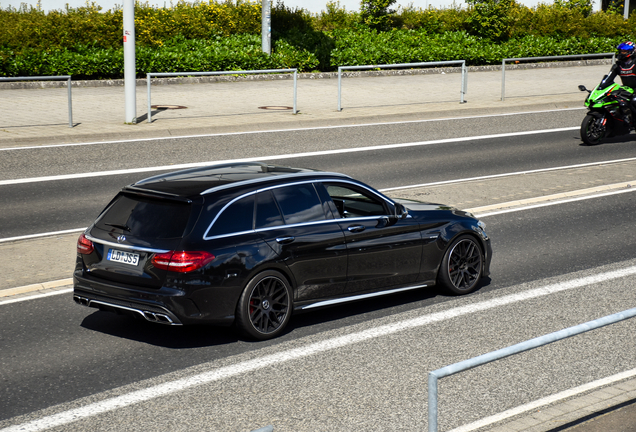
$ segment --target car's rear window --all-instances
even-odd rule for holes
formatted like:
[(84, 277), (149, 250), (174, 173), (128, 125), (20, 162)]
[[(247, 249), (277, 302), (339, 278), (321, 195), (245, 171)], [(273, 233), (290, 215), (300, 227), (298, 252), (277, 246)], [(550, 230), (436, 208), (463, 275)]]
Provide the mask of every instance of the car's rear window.
[(104, 230), (121, 229), (126, 233), (139, 238), (157, 239), (162, 238), (173, 238), (182, 237), (189, 219), (191, 210), (191, 204), (167, 200), (149, 198), (140, 196), (120, 194), (99, 218), (96, 222), (97, 227)]

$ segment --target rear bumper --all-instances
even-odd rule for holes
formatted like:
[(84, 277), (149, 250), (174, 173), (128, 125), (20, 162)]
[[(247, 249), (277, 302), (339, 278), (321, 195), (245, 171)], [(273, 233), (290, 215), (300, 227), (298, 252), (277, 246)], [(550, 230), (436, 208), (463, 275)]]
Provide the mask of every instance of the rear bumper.
[(111, 311), (117, 313), (136, 316), (147, 320), (153, 322), (170, 325), (182, 325), (181, 321), (173, 314), (165, 308), (143, 304), (139, 304), (131, 302), (125, 302), (84, 292), (75, 288), (73, 299), (79, 305), (96, 308), (100, 310)]
[(182, 290), (167, 288), (163, 287), (155, 291), (136, 289), (125, 287), (105, 281), (99, 281), (76, 274), (73, 278), (74, 282), (74, 290), (73, 299), (77, 304), (102, 310), (138, 317), (154, 323), (169, 325), (199, 324), (230, 325), (234, 320), (234, 309), (224, 310), (217, 308), (202, 311), (195, 302)]

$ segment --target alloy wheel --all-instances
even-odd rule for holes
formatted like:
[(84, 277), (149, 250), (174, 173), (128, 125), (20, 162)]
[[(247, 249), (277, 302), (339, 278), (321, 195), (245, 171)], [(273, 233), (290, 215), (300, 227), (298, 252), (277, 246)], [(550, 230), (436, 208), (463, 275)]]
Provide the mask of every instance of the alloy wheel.
[(254, 329), (263, 334), (269, 334), (275, 332), (285, 323), (285, 319), (289, 311), (289, 298), (288, 291), (284, 282), (277, 277), (269, 276), (259, 281), (252, 290), (249, 299), (249, 318)]
[(448, 272), (450, 280), (455, 288), (462, 291), (471, 289), (476, 283), (480, 277), (482, 265), (482, 255), (478, 245), (471, 239), (466, 238), (458, 242), (453, 248), (449, 255), (448, 266)]

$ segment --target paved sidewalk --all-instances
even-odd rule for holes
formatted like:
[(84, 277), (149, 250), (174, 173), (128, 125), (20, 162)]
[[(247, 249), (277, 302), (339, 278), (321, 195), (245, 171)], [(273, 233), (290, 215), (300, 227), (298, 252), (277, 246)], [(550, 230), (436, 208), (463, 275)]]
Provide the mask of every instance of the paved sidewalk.
[[(0, 149), (24, 146), (222, 133), (441, 118), (582, 107), (585, 94), (576, 89), (580, 83), (592, 89), (610, 68), (606, 65), (516, 70), (506, 70), (506, 100), (501, 102), (501, 71), (468, 72), (467, 103), (460, 104), (460, 73), (350, 78), (342, 80), (342, 111), (337, 111), (337, 79), (298, 79), (297, 114), (293, 115), (288, 107), (293, 105), (293, 80), (215, 82), (194, 84), (152, 85), (152, 105), (186, 107), (181, 109), (157, 109), (152, 112), (153, 123), (146, 122), (147, 102), (145, 85), (137, 87), (137, 124), (124, 124), (124, 87), (73, 87), (73, 128), (68, 127), (67, 88), (0, 89), (4, 101), (0, 123)], [(634, 187), (636, 180), (635, 164), (626, 163), (574, 170), (556, 180), (557, 173), (538, 174), (518, 181), (490, 180), (463, 185), (446, 185), (433, 188), (392, 191), (388, 195), (451, 203), (463, 208), (510, 205), (529, 199), (555, 199), (576, 190), (608, 187)], [(546, 432), (550, 431), (597, 432), (602, 413), (605, 419), (619, 418), (636, 425), (636, 410), (628, 402), (636, 400), (636, 379), (627, 379), (508, 418), (478, 429), (495, 432)], [(0, 302), (30, 295), (69, 289), (68, 281), (73, 265), (77, 233), (0, 244), (0, 257), (27, 257), (34, 251), (46, 251), (47, 257), (55, 257), (46, 274), (31, 273), (30, 278), (22, 278), (11, 266), (11, 260), (0, 259)], [(610, 408), (623, 406), (622, 410), (614, 411)]]

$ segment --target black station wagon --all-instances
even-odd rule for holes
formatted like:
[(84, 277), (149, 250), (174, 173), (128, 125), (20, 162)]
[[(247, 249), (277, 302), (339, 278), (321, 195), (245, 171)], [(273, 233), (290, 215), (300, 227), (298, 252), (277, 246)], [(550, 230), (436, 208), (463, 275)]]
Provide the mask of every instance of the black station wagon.
[(201, 323), (235, 326), (242, 334), (255, 339), (268, 339), (280, 334), (295, 311), (438, 285), (451, 294), (469, 293), (477, 288), (482, 277), (489, 274), (491, 247), (482, 223), (470, 214), (447, 206), (402, 200), (392, 200), (365, 184), (341, 174), (255, 163), (236, 163), (174, 172), (145, 179), (123, 188), (78, 239), (76, 267), (74, 273), (74, 300), (79, 304), (113, 312), (131, 314), (153, 322), (174, 325)]

